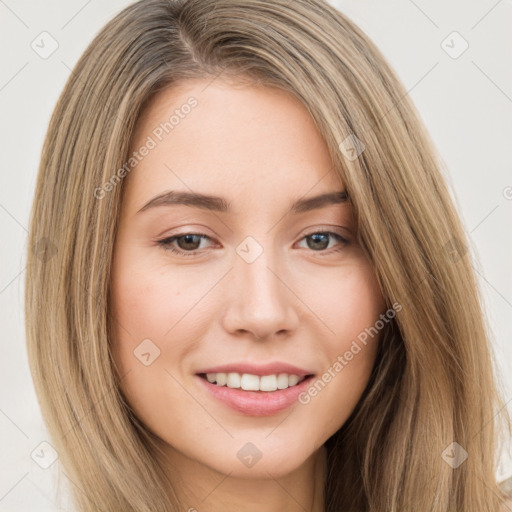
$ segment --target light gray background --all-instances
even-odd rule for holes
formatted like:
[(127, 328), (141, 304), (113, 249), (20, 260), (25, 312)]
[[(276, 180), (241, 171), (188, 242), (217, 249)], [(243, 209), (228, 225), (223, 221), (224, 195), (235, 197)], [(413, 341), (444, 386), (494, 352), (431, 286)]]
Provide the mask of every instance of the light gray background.
[[(334, 4), (355, 21), (377, 44), (404, 82), (449, 170), (448, 178), (478, 261), (476, 267), (485, 298), (506, 399), (512, 399), (512, 272), (512, 180), (510, 147), (512, 139), (512, 71), (511, 0), (452, 1), (432, 0), (331, 0)], [(2, 331), (0, 406), (0, 511), (45, 511), (70, 510), (65, 483), (62, 502), (56, 500), (56, 462), (45, 470), (35, 461), (51, 463), (51, 450), (40, 442), (48, 441), (34, 393), (26, 355), (23, 319), (23, 294), (27, 225), (42, 142), (53, 107), (74, 64), (98, 30), (116, 13), (131, 2), (121, 0), (95, 1), (48, 1), (0, 0), (0, 96), (2, 185), (0, 189), (0, 222), (2, 238), (2, 263), (0, 267), (0, 308)], [(30, 45), (39, 45), (40, 52), (51, 49), (50, 36), (39, 36), (45, 30), (58, 42), (58, 49), (44, 60)], [(508, 457), (500, 469), (500, 477), (510, 474), (512, 465)], [(469, 46), (465, 52), (453, 59), (463, 46), (465, 40)]]

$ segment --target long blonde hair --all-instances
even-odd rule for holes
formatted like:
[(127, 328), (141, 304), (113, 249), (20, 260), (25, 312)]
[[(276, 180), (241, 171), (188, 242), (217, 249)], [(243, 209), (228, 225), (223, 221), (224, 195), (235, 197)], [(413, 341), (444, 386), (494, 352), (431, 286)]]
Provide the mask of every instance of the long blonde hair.
[[(403, 307), (383, 333), (374, 370), (367, 387), (351, 417), (327, 442), (328, 468), (325, 490), (325, 511), (497, 512), (503, 498), (495, 477), (498, 431), (494, 418), (502, 403), (495, 380), (488, 329), (474, 275), (468, 241), (442, 174), (442, 163), (402, 85), (373, 42), (343, 14), (322, 0), (144, 0), (126, 7), (99, 32), (73, 69), (53, 113), (42, 152), (30, 222), (26, 285), (26, 331), (30, 366), (43, 415), (80, 511), (175, 511), (179, 507), (170, 479), (157, 461), (155, 439), (134, 415), (120, 392), (109, 348), (112, 321), (109, 306), (110, 269), (123, 187), (121, 178), (104, 195), (97, 192), (127, 161), (132, 134), (141, 110), (157, 91), (191, 78), (244, 80), (290, 91), (306, 106), (328, 146), (335, 166), (353, 205), (361, 243), (374, 269), (388, 304), (399, 303)], [(455, 451), (468, 457), (457, 467), (448, 463)]]

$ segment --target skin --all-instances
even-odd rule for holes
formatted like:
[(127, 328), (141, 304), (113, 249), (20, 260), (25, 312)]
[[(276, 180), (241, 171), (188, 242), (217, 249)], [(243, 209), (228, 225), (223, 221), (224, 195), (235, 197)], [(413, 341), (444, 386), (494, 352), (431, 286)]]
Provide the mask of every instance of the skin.
[[(133, 137), (133, 151), (142, 146), (154, 129), (193, 95), (199, 104), (137, 164), (125, 179), (118, 235), (115, 242), (111, 287), (111, 305), (115, 323), (111, 354), (122, 378), (120, 388), (137, 416), (160, 440), (165, 464), (179, 496), (189, 508), (212, 511), (323, 511), (322, 488), (325, 476), (325, 441), (343, 425), (360, 398), (374, 364), (379, 337), (368, 338), (368, 342), (307, 405), (297, 403), (273, 416), (259, 417), (240, 414), (213, 398), (203, 387), (195, 374), (200, 368), (240, 361), (258, 362), (285, 361), (321, 376), (366, 328), (374, 324), (386, 306), (372, 268), (357, 241), (351, 202), (330, 205), (300, 214), (289, 213), (291, 203), (301, 198), (344, 189), (334, 170), (328, 149), (306, 108), (290, 93), (258, 85), (237, 85), (220, 79), (187, 81), (158, 93), (144, 110)], [(186, 205), (160, 206), (137, 213), (149, 200), (167, 190), (190, 191), (221, 196), (232, 204), (232, 212), (214, 212)], [(193, 256), (177, 256), (156, 243), (158, 239), (198, 232), (210, 238), (172, 242), (174, 249), (197, 253)], [(248, 235), (254, 238), (264, 251), (249, 265), (235, 250)], [(145, 338), (159, 348), (161, 354), (146, 367), (133, 353)], [(253, 443), (263, 455), (255, 465), (247, 468), (236, 455), (247, 442)], [(310, 235), (330, 231), (349, 239), (348, 245), (331, 235), (313, 244)]]

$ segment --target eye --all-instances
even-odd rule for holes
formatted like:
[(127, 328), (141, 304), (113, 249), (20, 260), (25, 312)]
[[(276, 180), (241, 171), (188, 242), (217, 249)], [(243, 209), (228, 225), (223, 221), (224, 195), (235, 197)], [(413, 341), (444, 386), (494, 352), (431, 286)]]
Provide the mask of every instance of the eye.
[[(333, 252), (338, 252), (342, 250), (350, 243), (348, 240), (337, 233), (326, 231), (317, 231), (308, 234), (300, 240), (306, 240), (307, 248), (311, 249), (315, 252), (325, 253), (327, 254), (319, 254), (322, 256), (330, 254)], [(339, 242), (337, 247), (332, 251), (327, 252), (324, 250), (331, 248), (330, 243), (333, 239)]]
[[(207, 235), (194, 233), (185, 233), (187, 234), (173, 236), (157, 241), (158, 245), (162, 246), (164, 249), (176, 254), (184, 256), (194, 256), (199, 249), (201, 244), (201, 241), (205, 239), (211, 239)], [(177, 241), (178, 248), (173, 245)]]
[[(184, 234), (171, 236), (157, 241), (157, 244), (165, 250), (178, 255), (187, 257), (196, 255), (202, 249), (201, 244), (202, 240), (212, 240), (209, 236), (199, 233), (186, 233)], [(303, 237), (300, 241), (306, 240), (308, 249), (318, 253), (327, 253), (325, 254), (318, 254), (322, 256), (343, 250), (347, 244), (351, 244), (348, 240), (337, 233), (328, 231), (314, 231)], [(338, 246), (332, 251), (326, 251), (326, 249), (331, 249), (330, 241), (338, 240)]]

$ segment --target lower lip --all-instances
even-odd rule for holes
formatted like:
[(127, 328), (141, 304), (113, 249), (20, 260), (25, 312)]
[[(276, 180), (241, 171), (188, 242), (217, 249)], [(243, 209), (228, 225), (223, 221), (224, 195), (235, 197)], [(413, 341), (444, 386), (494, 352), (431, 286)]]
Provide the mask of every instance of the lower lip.
[(240, 388), (230, 388), (226, 386), (218, 386), (209, 382), (200, 376), (196, 376), (213, 396), (220, 401), (237, 411), (247, 415), (256, 416), (269, 416), (280, 412), (290, 407), (293, 403), (298, 402), (298, 395), (302, 392), (306, 390), (312, 380), (313, 376), (308, 377), (298, 384), (289, 388), (270, 392), (260, 391), (245, 391)]

